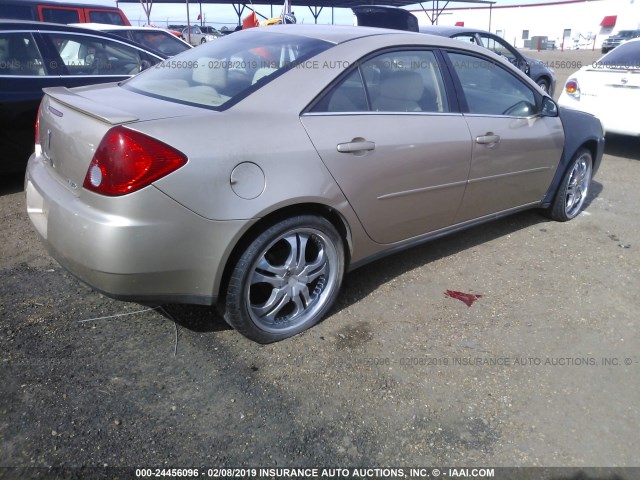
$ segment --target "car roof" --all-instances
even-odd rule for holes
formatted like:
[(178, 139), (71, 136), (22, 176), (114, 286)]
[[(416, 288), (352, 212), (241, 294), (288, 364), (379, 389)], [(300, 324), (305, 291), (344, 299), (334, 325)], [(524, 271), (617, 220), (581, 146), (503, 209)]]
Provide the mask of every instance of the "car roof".
[[(43, 22), (32, 20), (26, 20), (0, 19), (0, 29), (5, 30), (23, 29), (32, 30), (46, 30), (50, 31), (55, 30), (70, 32), (89, 33), (95, 33), (95, 30), (91, 30), (77, 26), (64, 24)], [(106, 36), (111, 34), (105, 33)], [(112, 38), (118, 38), (117, 36)]]
[[(353, 40), (377, 36), (389, 36), (392, 42), (397, 45), (403, 42), (410, 44), (459, 49), (461, 45), (461, 41), (444, 36), (390, 29), (371, 27), (335, 25), (296, 24), (287, 24), (241, 30), (232, 35), (252, 34), (256, 32), (271, 34), (287, 34), (317, 39), (336, 44), (346, 43)], [(491, 51), (473, 44), (468, 44), (463, 48), (484, 55), (494, 55)]]
[(129, 26), (108, 24), (94, 23), (75, 23), (71, 24), (68, 24), (76, 27), (83, 28), (100, 31), (107, 30), (113, 31), (118, 30), (128, 31), (132, 30), (143, 31), (160, 31), (167, 32), (167, 30), (162, 28), (153, 27), (145, 26)]
[(492, 33), (485, 30), (480, 29), (463, 27), (453, 26), (420, 26), (420, 32), (425, 33), (430, 33), (435, 35), (444, 36), (451, 36), (456, 34), (471, 33), (477, 33), (490, 34)]
[(63, 6), (73, 8), (91, 8), (104, 9), (117, 10), (118, 6), (88, 2), (70, 2), (66, 0), (3, 0), (2, 3), (6, 4), (30, 6), (32, 7), (41, 5), (50, 6)]
[(0, 19), (0, 29), (8, 30), (11, 29), (26, 29), (37, 30), (41, 29), (66, 31), (85, 30), (77, 27), (69, 26), (65, 24), (43, 22), (31, 20)]
[(276, 25), (265, 28), (260, 28), (260, 31), (270, 31), (276, 33), (284, 34), (288, 33), (294, 35), (318, 39), (337, 44), (356, 39), (377, 35), (404, 35), (408, 37), (418, 35), (419, 38), (424, 36), (416, 32), (412, 32), (372, 27), (333, 25), (295, 24), (289, 24), (285, 25)]

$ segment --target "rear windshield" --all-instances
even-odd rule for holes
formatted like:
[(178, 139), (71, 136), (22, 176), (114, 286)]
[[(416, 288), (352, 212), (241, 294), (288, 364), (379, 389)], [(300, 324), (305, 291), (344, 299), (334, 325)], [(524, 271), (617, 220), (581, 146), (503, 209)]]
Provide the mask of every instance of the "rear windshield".
[(124, 83), (122, 87), (144, 94), (171, 101), (221, 110), (229, 107), (291, 68), (332, 46), (329, 42), (316, 39), (286, 34), (266, 32), (258, 28), (243, 32), (238, 32), (190, 50), (162, 62)]
[(630, 30), (628, 31), (620, 31), (617, 35), (617, 36), (622, 38), (635, 37), (639, 35), (639, 32), (634, 30)]
[(610, 69), (619, 69), (623, 70), (640, 69), (640, 41), (630, 41), (619, 46), (593, 64), (595, 68)]

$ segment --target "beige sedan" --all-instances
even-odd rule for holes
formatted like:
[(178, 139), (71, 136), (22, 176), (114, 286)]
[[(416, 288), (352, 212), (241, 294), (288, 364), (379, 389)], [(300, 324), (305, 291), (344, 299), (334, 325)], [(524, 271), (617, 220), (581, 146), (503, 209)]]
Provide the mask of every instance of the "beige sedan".
[(36, 153), (30, 159), (26, 179), (27, 209), (32, 222), (53, 256), (75, 276), (111, 297), (157, 305), (168, 302), (218, 304), (231, 325), (252, 340), (266, 343), (292, 336), (314, 325), (331, 310), (346, 272), (381, 256), (505, 215), (529, 208), (540, 208), (557, 221), (569, 220), (579, 214), (603, 152), (602, 126), (592, 115), (561, 109), (519, 70), (487, 50), (446, 38), (372, 28), (293, 25), (245, 30), (176, 56), (126, 82), (75, 89), (48, 88), (39, 113)]

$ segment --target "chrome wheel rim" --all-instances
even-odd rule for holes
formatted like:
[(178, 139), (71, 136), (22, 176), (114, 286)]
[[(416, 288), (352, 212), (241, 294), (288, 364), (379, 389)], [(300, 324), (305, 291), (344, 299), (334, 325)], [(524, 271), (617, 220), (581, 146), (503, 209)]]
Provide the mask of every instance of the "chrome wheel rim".
[(541, 89), (543, 91), (547, 93), (548, 93), (548, 89), (547, 84), (546, 82), (542, 82), (538, 83), (538, 85)]
[(338, 252), (335, 245), (325, 233), (311, 228), (300, 228), (282, 234), (257, 256), (257, 260), (253, 263), (245, 284), (245, 300), (248, 312), (252, 320), (259, 328), (272, 333), (285, 333), (313, 322), (331, 299), (336, 288), (338, 277)]
[(570, 173), (566, 191), (565, 210), (567, 217), (572, 218), (578, 214), (587, 196), (588, 191), (591, 179), (591, 157), (587, 154), (583, 154), (575, 163)]

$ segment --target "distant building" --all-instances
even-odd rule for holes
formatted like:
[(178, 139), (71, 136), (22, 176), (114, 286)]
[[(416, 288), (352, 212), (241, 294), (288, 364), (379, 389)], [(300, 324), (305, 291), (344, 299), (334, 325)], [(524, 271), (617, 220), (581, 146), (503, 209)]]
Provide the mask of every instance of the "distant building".
[[(540, 3), (525, 3), (514, 5), (475, 6), (459, 8), (447, 8), (437, 20), (438, 25), (459, 25), (490, 30), (520, 48), (526, 47), (537, 48), (537, 37), (546, 37), (557, 48), (573, 49), (600, 48), (603, 40), (620, 30), (633, 29), (640, 29), (640, 0), (565, 0)], [(411, 10), (418, 18), (420, 25), (432, 25), (429, 17), (423, 10)]]

